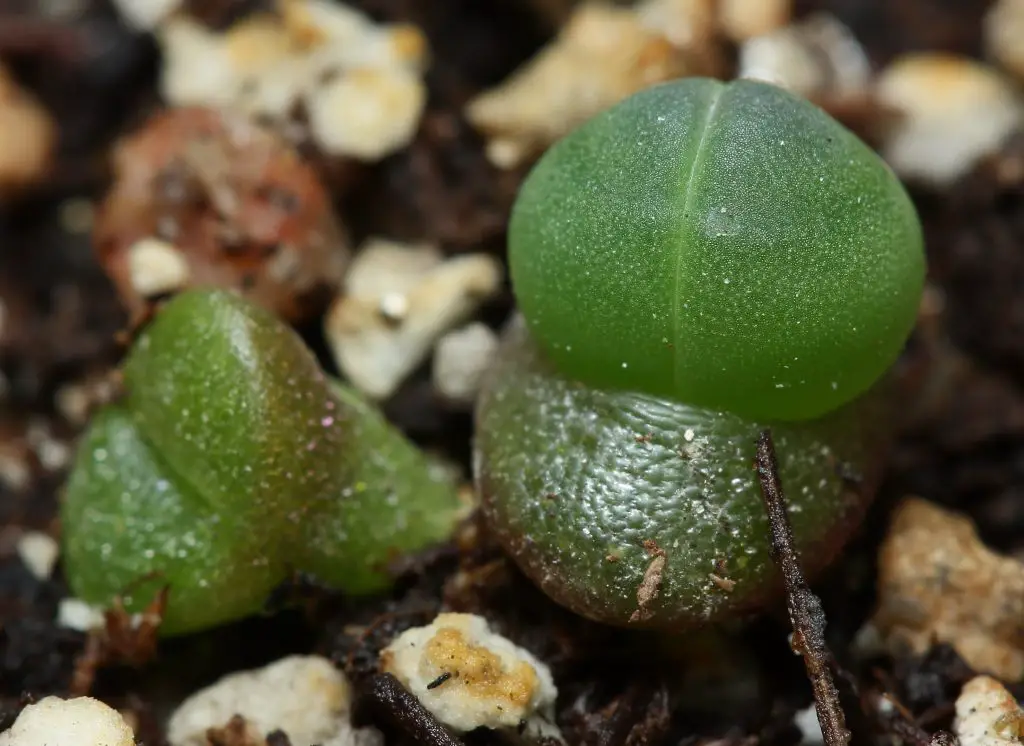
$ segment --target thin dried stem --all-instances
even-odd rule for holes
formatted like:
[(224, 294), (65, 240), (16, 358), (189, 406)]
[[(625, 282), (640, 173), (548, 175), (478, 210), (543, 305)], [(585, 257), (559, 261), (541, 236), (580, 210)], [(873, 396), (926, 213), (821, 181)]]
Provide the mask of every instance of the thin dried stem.
[(793, 629), (792, 648), (804, 658), (805, 667), (814, 693), (816, 710), (826, 746), (848, 746), (851, 736), (846, 727), (845, 717), (831, 670), (832, 655), (825, 642), (824, 635), (826, 620), (820, 601), (811, 591), (803, 574), (795, 547), (782, 484), (778, 471), (778, 463), (770, 430), (763, 430), (758, 437), (756, 463), (763, 500), (769, 521), (771, 556), (784, 578), (789, 615)]

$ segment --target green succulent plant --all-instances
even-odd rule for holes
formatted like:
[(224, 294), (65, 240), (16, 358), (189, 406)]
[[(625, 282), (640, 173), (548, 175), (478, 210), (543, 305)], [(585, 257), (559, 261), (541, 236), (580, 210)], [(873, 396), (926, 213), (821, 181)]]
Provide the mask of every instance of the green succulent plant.
[[(751, 462), (756, 434), (769, 424), (774, 430), (798, 548), (811, 575), (835, 557), (872, 497), (889, 434), (884, 377), (914, 325), (925, 273), (921, 230), (912, 204), (895, 175), (867, 146), (817, 107), (772, 85), (749, 81), (720, 82), (694, 78), (648, 88), (591, 120), (548, 150), (527, 178), (515, 204), (508, 237), (512, 284), (524, 321), (512, 325), (478, 403), (475, 472), (486, 520), (516, 561), (553, 599), (582, 614), (608, 623), (679, 628), (695, 626), (761, 607), (781, 586), (768, 552), (767, 527)], [(639, 614), (637, 593), (653, 561), (663, 553), (657, 594)]]
[(61, 504), (65, 569), (73, 593), (90, 602), (105, 605), (120, 596), (130, 610), (141, 608), (161, 586), (170, 587), (161, 633), (179, 634), (230, 621), (259, 611), (270, 591), (293, 571), (304, 571), (348, 593), (369, 593), (389, 586), (389, 560), (447, 538), (463, 510), (453, 482), (354, 392), (327, 379), (302, 341), (273, 315), (232, 294), (212, 289), (182, 293), (166, 305), (136, 342), (124, 365), (125, 397), (96, 415), (83, 439)]

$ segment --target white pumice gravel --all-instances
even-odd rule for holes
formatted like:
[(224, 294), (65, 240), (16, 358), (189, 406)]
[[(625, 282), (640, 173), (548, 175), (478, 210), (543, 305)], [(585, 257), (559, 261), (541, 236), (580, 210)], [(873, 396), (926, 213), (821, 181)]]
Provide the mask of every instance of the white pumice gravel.
[(118, 712), (98, 700), (88, 697), (81, 697), (67, 700), (52, 696), (24, 708), (11, 728), (0, 734), (0, 746), (134, 746), (135, 740), (133, 731)]
[(448, 333), (439, 340), (435, 349), (433, 369), (433, 381), (438, 392), (451, 401), (469, 405), (475, 400), (485, 373), (496, 353), (499, 343), (498, 335), (486, 325), (480, 322), (475, 322)]
[(561, 734), (554, 722), (553, 713), (557, 692), (550, 669), (529, 652), (491, 630), (485, 618), (471, 614), (443, 613), (427, 626), (410, 629), (398, 636), (381, 654), (381, 670), (392, 673), (441, 722), (455, 731), (463, 732), (482, 727), (501, 731), (518, 732), (526, 738), (551, 737), (561, 740)]
[(56, 540), (46, 533), (37, 531), (27, 531), (19, 538), (17, 544), (17, 552), (22, 562), (37, 579), (46, 580), (51, 576), (59, 555), (59, 546)]
[(981, 157), (996, 151), (1005, 139), (1024, 124), (1024, 100), (1019, 89), (996, 69), (968, 58), (942, 53), (915, 53), (896, 58), (879, 76), (875, 92), (879, 101), (899, 113), (901, 118), (882, 144), (882, 155), (901, 177), (944, 188), (967, 173)]
[(152, 237), (139, 240), (129, 248), (128, 264), (131, 284), (140, 296), (149, 298), (180, 290), (189, 284), (190, 272), (188, 261), (184, 254), (171, 243)]
[(325, 337), (340, 370), (359, 390), (376, 399), (386, 399), (430, 354), (438, 340), (446, 333), (469, 320), (484, 301), (493, 296), (501, 287), (502, 271), (499, 261), (490, 255), (472, 254), (445, 259), (435, 247), (421, 245), (410, 245), (372, 238), (355, 256), (341, 295), (335, 301), (324, 320)]
[(215, 32), (186, 15), (174, 15), (159, 25), (155, 32), (165, 60), (161, 74), (161, 94), (173, 106), (227, 107), (264, 120), (290, 132), (296, 130), (296, 112), (303, 107), (309, 118), (304, 130), (324, 153), (373, 162), (406, 146), (414, 136), (425, 108), (427, 94), (423, 76), (430, 57), (425, 35), (413, 25), (375, 23), (366, 15), (342, 3), (319, 0), (278, 0), (272, 11), (247, 16), (223, 32)]
[(1008, 746), (1021, 743), (1021, 738), (1024, 734), (1024, 712), (1018, 702), (1002, 683), (992, 677), (981, 675), (970, 680), (963, 686), (955, 705), (954, 731), (958, 738), (961, 746)]
[(866, 94), (870, 86), (872, 71), (866, 52), (849, 28), (832, 15), (825, 13), (817, 13), (800, 21), (763, 35), (750, 38), (740, 46), (738, 77), (771, 82), (806, 98), (826, 97), (835, 99)]
[(260, 669), (231, 674), (188, 698), (172, 715), (168, 724), (168, 738), (172, 746), (207, 746), (207, 731), (212, 728), (223, 728), (237, 715), (244, 719), (245, 732), (255, 738), (262, 738), (274, 730), (284, 730), (294, 746), (382, 746), (383, 740), (379, 732), (371, 728), (355, 729), (350, 723), (351, 689), (345, 676), (326, 659), (318, 656), (289, 656)]
[(91, 605), (80, 599), (72, 597), (62, 598), (58, 605), (56, 621), (59, 626), (85, 633), (102, 628), (105, 623), (103, 609)]

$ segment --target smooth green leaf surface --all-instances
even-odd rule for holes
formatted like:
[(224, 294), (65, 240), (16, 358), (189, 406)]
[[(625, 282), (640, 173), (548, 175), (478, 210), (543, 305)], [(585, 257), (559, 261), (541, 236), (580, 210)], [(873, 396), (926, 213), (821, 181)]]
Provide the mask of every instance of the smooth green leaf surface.
[(160, 586), (169, 585), (170, 593), (162, 633), (175, 634), (226, 622), (258, 611), (270, 591), (292, 571), (310, 572), (348, 592), (368, 592), (387, 587), (386, 560), (446, 539), (462, 510), (453, 484), (436, 472), (421, 453), (354, 392), (329, 383), (300, 339), (271, 314), (228, 292), (203, 290), (181, 294), (167, 305), (138, 340), (125, 364), (126, 398), (96, 416), (81, 444), (62, 505), (66, 573), (73, 591), (87, 601), (104, 605), (121, 595), (129, 609), (141, 609)]
[(924, 278), (922, 236), (913, 206), (892, 171), (856, 137), (815, 106), (776, 87), (758, 82), (685, 79), (647, 89), (589, 121), (551, 148), (527, 178), (514, 208), (509, 235), (510, 265), (515, 294), (535, 339), (563, 373), (597, 385), (645, 392), (745, 416), (792, 420), (816, 417), (841, 406), (869, 388), (894, 361), (914, 322)]

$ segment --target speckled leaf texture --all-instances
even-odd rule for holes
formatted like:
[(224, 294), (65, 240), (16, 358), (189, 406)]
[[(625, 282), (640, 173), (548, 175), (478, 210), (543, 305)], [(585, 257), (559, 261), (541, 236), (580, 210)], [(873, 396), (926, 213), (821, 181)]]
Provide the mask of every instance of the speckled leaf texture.
[[(192, 291), (173, 299), (138, 340), (125, 365), (126, 398), (95, 417), (82, 443), (66, 490), (62, 512), (66, 571), (74, 593), (91, 602), (105, 604), (121, 594), (129, 608), (141, 608), (163, 584), (171, 586), (163, 633), (172, 634), (203, 628), (256, 612), (272, 588), (294, 570), (313, 571), (341, 589), (365, 593), (388, 585), (383, 559), (445, 539), (460, 508), (453, 485), (436, 476), (420, 453), (353, 393), (331, 386), (300, 339), (272, 315), (226, 291)], [(364, 455), (373, 448), (401, 456), (387, 478)], [(373, 524), (373, 544), (342, 529), (349, 524)], [(425, 511), (433, 521), (409, 520)]]
[[(475, 468), (486, 522), (530, 578), (556, 601), (587, 617), (612, 624), (682, 630), (754, 611), (779, 593), (782, 584), (769, 556), (767, 525), (753, 464), (754, 442), (765, 424), (644, 394), (591, 387), (558, 374), (531, 341), (522, 323), (510, 329), (479, 402)], [(806, 572), (812, 577), (834, 557), (861, 518), (878, 481), (881, 452), (886, 446), (883, 384), (852, 404), (810, 423), (776, 423), (773, 429), (797, 547)], [(637, 593), (652, 558), (644, 542), (653, 542), (667, 556), (660, 591), (644, 619), (630, 619), (638, 608)], [(735, 585), (727, 589), (713, 580), (712, 573)]]
[(510, 225), (510, 266), (517, 298), (536, 340), (564, 373), (597, 384), (673, 397), (678, 400), (753, 417), (794, 420), (815, 417), (832, 410), (867, 390), (893, 362), (913, 325), (924, 276), (922, 237), (912, 204), (892, 172), (865, 144), (815, 106), (767, 83), (687, 79), (649, 88), (588, 122), (547, 151), (522, 188)]

